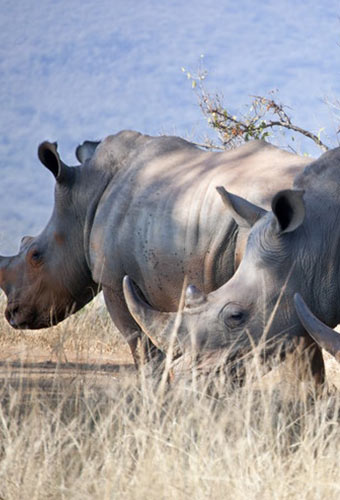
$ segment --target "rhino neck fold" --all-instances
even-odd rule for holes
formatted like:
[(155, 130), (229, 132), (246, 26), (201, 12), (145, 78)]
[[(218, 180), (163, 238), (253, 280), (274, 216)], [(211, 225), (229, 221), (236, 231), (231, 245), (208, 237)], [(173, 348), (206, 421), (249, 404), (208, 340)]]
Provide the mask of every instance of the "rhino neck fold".
[(93, 269), (92, 268), (90, 254), (90, 242), (91, 234), (95, 218), (100, 201), (105, 192), (110, 186), (111, 177), (106, 178), (102, 188), (95, 193), (90, 202), (87, 208), (85, 217), (84, 230), (84, 253), (87, 266), (90, 273), (92, 274)]
[(6, 270), (13, 258), (14, 257), (10, 257), (0, 256), (0, 288), (4, 290), (5, 292), (4, 283)]

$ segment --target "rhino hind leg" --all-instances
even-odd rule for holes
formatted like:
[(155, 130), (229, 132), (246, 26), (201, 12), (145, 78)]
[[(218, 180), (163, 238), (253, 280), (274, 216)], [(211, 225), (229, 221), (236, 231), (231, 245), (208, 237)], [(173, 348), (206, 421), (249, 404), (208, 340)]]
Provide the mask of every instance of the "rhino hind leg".
[(165, 358), (166, 357), (164, 353), (154, 345), (150, 338), (143, 333), (141, 333), (140, 341), (141, 355), (146, 362), (154, 362), (157, 364), (161, 363)]

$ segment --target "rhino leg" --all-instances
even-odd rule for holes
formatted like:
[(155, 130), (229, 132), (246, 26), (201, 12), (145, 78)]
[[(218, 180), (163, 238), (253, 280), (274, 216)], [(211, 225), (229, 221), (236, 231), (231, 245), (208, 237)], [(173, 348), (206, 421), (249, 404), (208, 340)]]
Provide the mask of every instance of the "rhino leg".
[(291, 351), (288, 357), (290, 366), (299, 379), (308, 381), (312, 379), (316, 388), (322, 386), (325, 381), (325, 367), (321, 349), (319, 347), (308, 335), (299, 338), (296, 343), (296, 347), (292, 353)]
[(325, 368), (323, 356), (322, 351), (318, 345), (314, 341), (311, 346), (308, 348), (310, 352), (309, 353), (310, 367), (311, 373), (316, 385), (321, 385), (325, 383)]
[(315, 341), (308, 336), (304, 337), (301, 343), (303, 363), (305, 365), (302, 373), (308, 377), (311, 375), (315, 383), (316, 387), (321, 385), (325, 383), (325, 367), (322, 352), (320, 348)]
[[(129, 345), (130, 349), (135, 365), (137, 368), (146, 362), (153, 361), (160, 361), (163, 359), (164, 355), (144, 334), (132, 317), (126, 305), (125, 299), (122, 291), (114, 290), (103, 285), (103, 292), (106, 305), (112, 320)], [(138, 348), (138, 341), (140, 341), (140, 351)]]

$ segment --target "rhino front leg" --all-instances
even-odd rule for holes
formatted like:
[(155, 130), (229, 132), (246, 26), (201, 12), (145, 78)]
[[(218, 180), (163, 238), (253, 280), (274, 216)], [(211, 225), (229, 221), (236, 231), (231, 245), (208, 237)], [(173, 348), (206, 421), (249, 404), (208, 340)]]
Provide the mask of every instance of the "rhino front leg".
[[(136, 368), (152, 360), (160, 361), (164, 356), (162, 352), (147, 338), (132, 317), (126, 305), (126, 304), (122, 290), (114, 290), (108, 287), (102, 286), (106, 306), (108, 310), (112, 320), (129, 345), (130, 349)], [(138, 341), (140, 341), (140, 351), (138, 348)]]
[(312, 380), (314, 383), (318, 391), (325, 381), (325, 367), (322, 352), (318, 345), (306, 333), (306, 336), (298, 338), (295, 345), (295, 349), (288, 355), (290, 367), (300, 380)]
[(313, 341), (312, 343), (307, 345), (306, 349), (307, 353), (307, 357), (309, 364), (310, 368), (310, 372), (316, 385), (319, 386), (325, 383), (325, 368), (323, 356), (322, 351), (318, 345)]

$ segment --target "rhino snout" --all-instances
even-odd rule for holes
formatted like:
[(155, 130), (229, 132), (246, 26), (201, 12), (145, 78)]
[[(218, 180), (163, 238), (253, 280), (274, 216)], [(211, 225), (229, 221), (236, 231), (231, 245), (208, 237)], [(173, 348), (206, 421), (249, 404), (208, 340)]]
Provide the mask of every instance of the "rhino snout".
[(15, 319), (19, 311), (19, 307), (17, 305), (13, 306), (8, 305), (5, 311), (5, 315), (6, 319), (10, 325), (14, 328), (18, 328), (17, 324), (16, 319)]
[(5, 316), (8, 322), (13, 328), (18, 329), (28, 329), (28, 328), (32, 329), (39, 328), (37, 324), (37, 318), (35, 313), (32, 309), (22, 308), (17, 304), (8, 304), (5, 312)]

